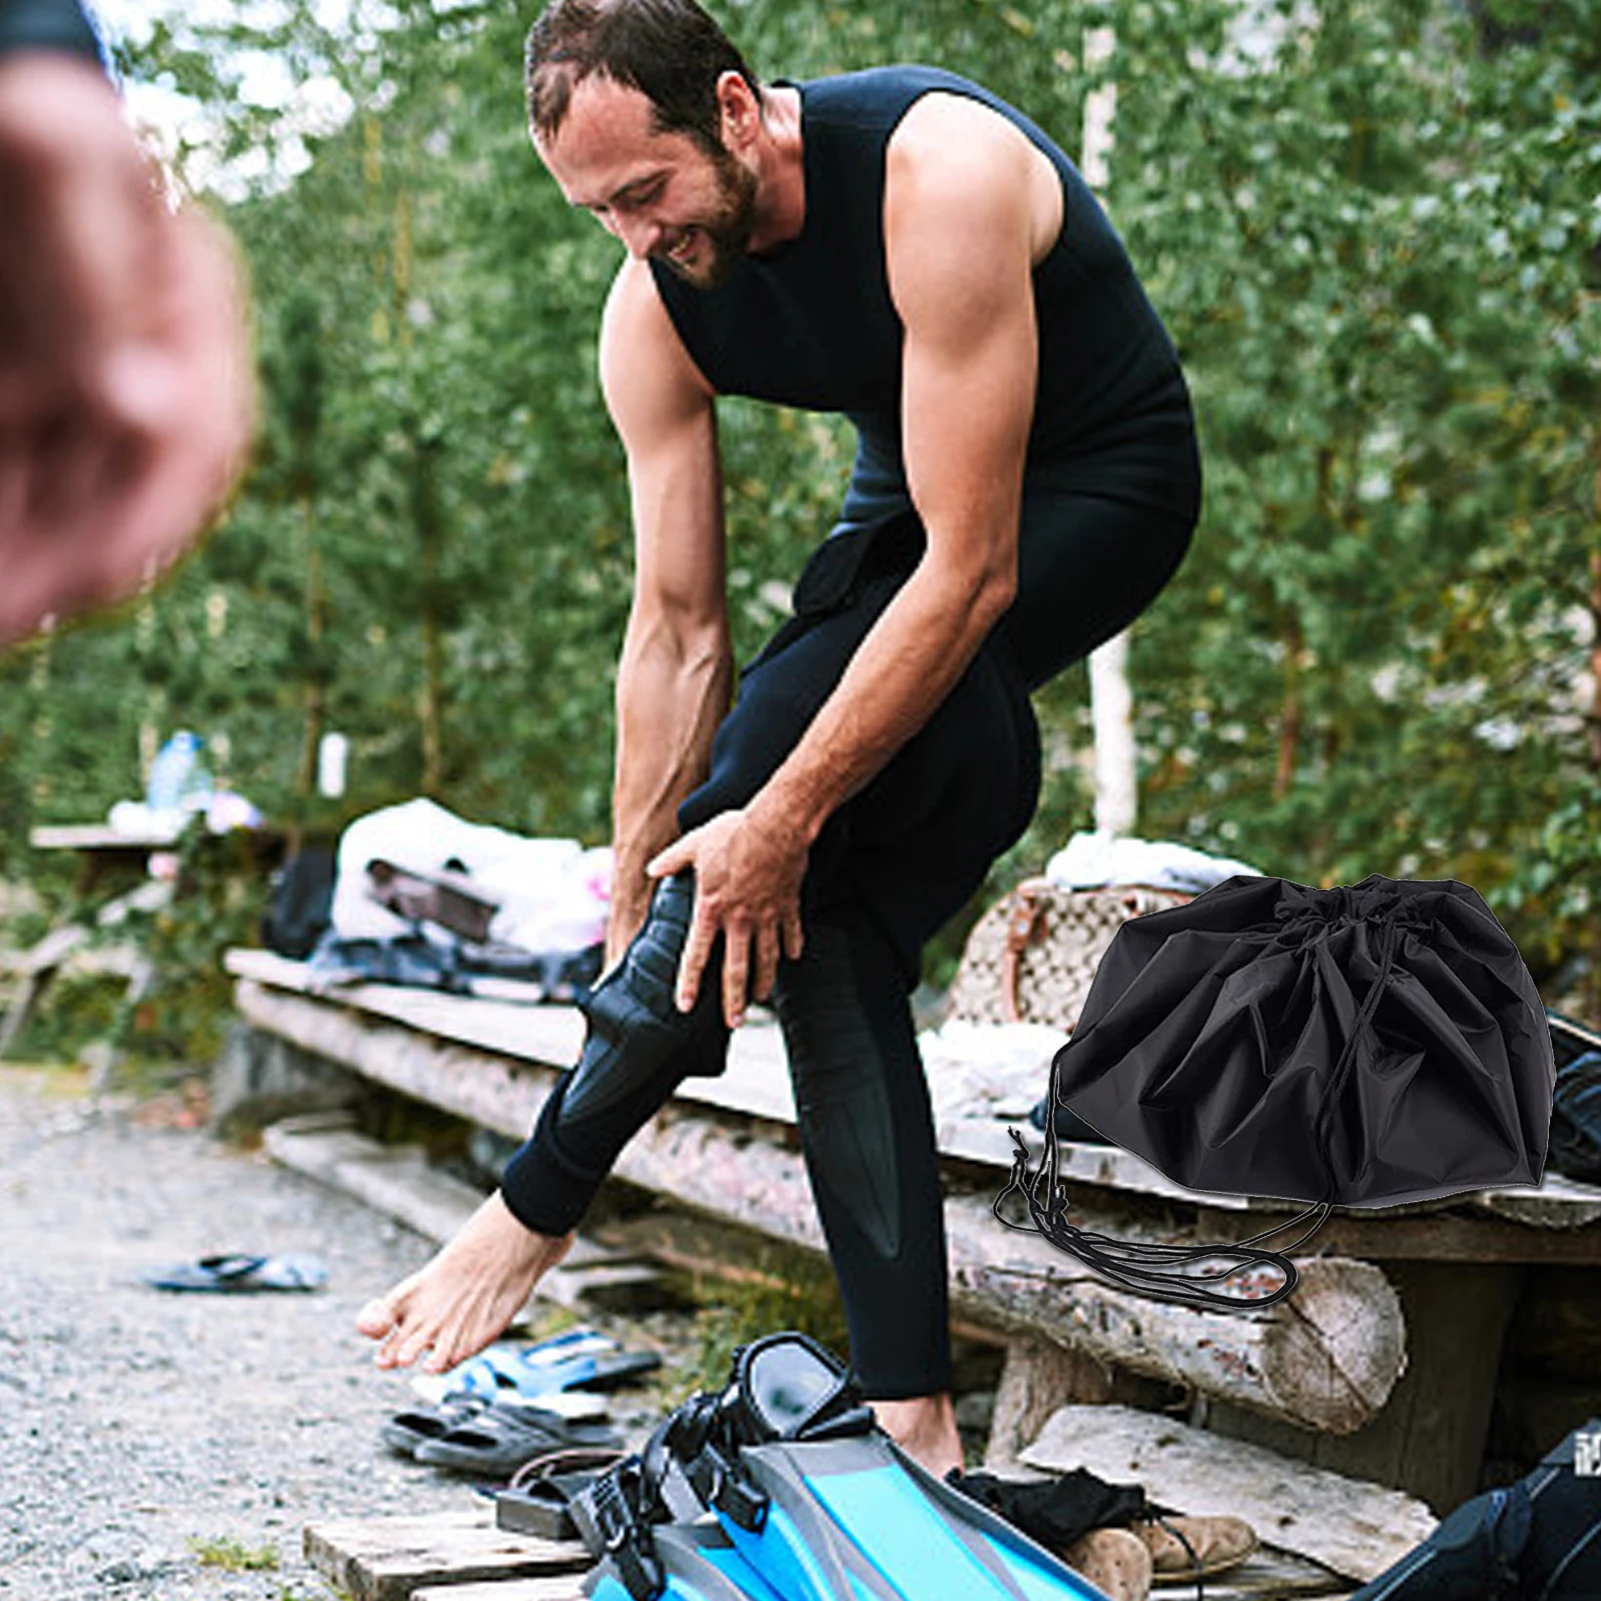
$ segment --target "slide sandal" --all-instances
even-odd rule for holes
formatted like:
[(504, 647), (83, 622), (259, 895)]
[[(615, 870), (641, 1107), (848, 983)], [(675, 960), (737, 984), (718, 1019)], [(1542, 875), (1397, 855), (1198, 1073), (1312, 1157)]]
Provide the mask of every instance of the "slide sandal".
[(150, 1271), (142, 1275), (143, 1282), (157, 1289), (180, 1292), (253, 1293), (276, 1291), (310, 1291), (321, 1287), (327, 1281), (327, 1268), (317, 1258), (301, 1256), (274, 1256), (233, 1253), (204, 1256), (193, 1262)]
[(425, 1441), (415, 1449), (415, 1460), (438, 1467), (505, 1480), (532, 1458), (567, 1448), (615, 1449), (622, 1445), (621, 1435), (605, 1424), (574, 1423), (550, 1411), (530, 1406), (492, 1405), (434, 1440)]
[(612, 1387), (660, 1366), (660, 1357), (654, 1352), (624, 1352), (611, 1337), (589, 1328), (577, 1328), (530, 1346), (496, 1344), (442, 1375), (421, 1375), (413, 1381), (413, 1389), (426, 1400), (437, 1401), (449, 1395), (468, 1393), (498, 1399), (517, 1397), (536, 1401), (578, 1388), (601, 1389)]
[(413, 1457), (418, 1447), (427, 1441), (439, 1438), (493, 1404), (487, 1397), (467, 1394), (450, 1397), (433, 1406), (410, 1408), (392, 1416), (381, 1428), (381, 1438), (389, 1447), (404, 1456)]

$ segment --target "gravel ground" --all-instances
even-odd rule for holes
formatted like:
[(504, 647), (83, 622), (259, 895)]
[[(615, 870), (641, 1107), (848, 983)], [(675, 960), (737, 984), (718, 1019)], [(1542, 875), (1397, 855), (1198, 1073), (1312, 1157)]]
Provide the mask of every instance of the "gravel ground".
[[(460, 1508), (473, 1502), (470, 1487), (386, 1452), (377, 1435), (382, 1420), (410, 1399), (405, 1378), (376, 1370), (352, 1322), (361, 1303), (427, 1257), (427, 1244), (334, 1192), (173, 1122), (173, 1109), (90, 1097), (77, 1077), (0, 1068), (0, 1597), (7, 1601), (224, 1601), (327, 1601), (332, 1593), (301, 1557), (302, 1527), (325, 1519)], [(241, 1297), (161, 1294), (138, 1281), (141, 1270), (227, 1249), (315, 1253), (329, 1266), (328, 1286), (319, 1293)]]

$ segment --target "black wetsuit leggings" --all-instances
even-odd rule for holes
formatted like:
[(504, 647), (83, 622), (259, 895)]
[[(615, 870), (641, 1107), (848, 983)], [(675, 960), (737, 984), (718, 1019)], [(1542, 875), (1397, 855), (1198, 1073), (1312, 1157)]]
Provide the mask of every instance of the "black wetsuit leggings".
[[(775, 998), (790, 1060), (802, 1146), (849, 1322), (852, 1363), (869, 1396), (888, 1399), (933, 1394), (949, 1388), (948, 1289), (938, 1165), (931, 1110), (908, 1003), (926, 940), (977, 891), (993, 861), (1022, 833), (1038, 799), (1039, 741), (1028, 693), (1119, 631), (1148, 606), (1181, 563), (1193, 521), (1106, 498), (1058, 495), (1024, 498), (1017, 601), (928, 723), (826, 827), (812, 850), (804, 893), (805, 954), (781, 967)], [(720, 1072), (728, 1043), (711, 980), (688, 1020), (672, 1014), (671, 976), (690, 902), (685, 883), (661, 892), (628, 960), (596, 989), (584, 1057), (548, 1101), (531, 1138), (508, 1166), (502, 1190), (514, 1214), (540, 1232), (561, 1233), (575, 1225), (623, 1145), (686, 1076)], [(737, 702), (715, 737), (709, 778), (679, 810), (685, 831), (751, 799), (798, 741), (922, 549), (921, 529), (910, 519), (835, 536), (813, 557), (796, 589), (796, 614), (743, 675)]]

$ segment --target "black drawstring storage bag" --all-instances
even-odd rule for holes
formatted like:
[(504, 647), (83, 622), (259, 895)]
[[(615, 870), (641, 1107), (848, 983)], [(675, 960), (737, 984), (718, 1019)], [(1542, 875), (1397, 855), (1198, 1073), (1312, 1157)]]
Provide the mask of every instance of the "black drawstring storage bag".
[[(1187, 904), (1126, 922), (1103, 957), (1075, 1032), (1051, 1064), (1051, 1099), (1188, 1189), (1310, 1203), (1310, 1210), (1276, 1230), (1224, 1248), (1117, 1242), (1071, 1224), (1053, 1139), (1034, 1174), (1021, 1135), (1011, 1183), (995, 1203), (1002, 1222), (1037, 1231), (1126, 1288), (1204, 1307), (1255, 1310), (1286, 1297), (1297, 1281), (1289, 1256), (1337, 1205), (1363, 1207), (1422, 1201), (1486, 1187), (1540, 1183), (1549, 1138), (1554, 1067), (1551, 1037), (1538, 993), (1516, 947), (1477, 892), (1457, 881), (1398, 881), (1374, 875), (1355, 886), (1321, 890), (1274, 878), (1232, 877)], [(1210, 1287), (1256, 1265), (1271, 1267), (1284, 1281), (1264, 1296)], [(1312, 1229), (1278, 1251), (1264, 1242), (1309, 1219)], [(1016, 1224), (1003, 1209), (1013, 1193), (1022, 1193), (1031, 1221)]]

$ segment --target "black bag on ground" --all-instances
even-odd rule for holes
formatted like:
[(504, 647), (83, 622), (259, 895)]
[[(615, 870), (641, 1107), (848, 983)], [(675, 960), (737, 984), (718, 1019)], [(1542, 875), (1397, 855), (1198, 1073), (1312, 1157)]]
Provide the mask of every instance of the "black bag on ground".
[[(1550, 1134), (1554, 1064), (1551, 1035), (1536, 988), (1514, 944), (1479, 895), (1461, 883), (1398, 881), (1375, 875), (1350, 888), (1316, 889), (1273, 878), (1233, 877), (1184, 905), (1125, 922), (1102, 960), (1076, 1030), (1052, 1063), (1052, 1098), (1111, 1140), (1193, 1190), (1310, 1202), (1315, 1228), (1331, 1205), (1374, 1206), (1423, 1201), (1479, 1188), (1540, 1182)], [(1088, 1238), (1068, 1223), (1052, 1140), (1042, 1170), (1030, 1176), (1025, 1147), (1006, 1195), (1020, 1189), (1037, 1230), (1128, 1288), (1212, 1307), (1261, 1307), (1290, 1293), (1296, 1276), (1285, 1254), (1260, 1248), (1267, 1235), (1219, 1251)], [(1285, 1280), (1275, 1292), (1244, 1297), (1204, 1287), (1257, 1265), (1274, 1268)]]
[(323, 933), (329, 928), (336, 873), (336, 854), (330, 847), (308, 846), (295, 853), (272, 876), (268, 907), (262, 918), (261, 934), (267, 948), (282, 956), (301, 961), (309, 956)]
[[(1592, 1601), (1601, 1596), (1601, 1474), (1591, 1452), (1601, 1457), (1601, 1420), (1593, 1419), (1553, 1449), (1536, 1469), (1508, 1488), (1492, 1490), (1465, 1503), (1448, 1516), (1430, 1538), (1352, 1596), (1349, 1601)], [(1584, 1452), (1586, 1473), (1576, 1472), (1576, 1452)]]

